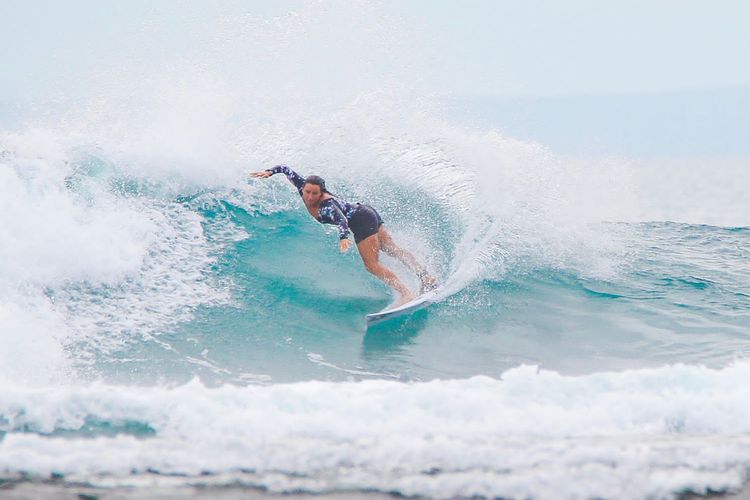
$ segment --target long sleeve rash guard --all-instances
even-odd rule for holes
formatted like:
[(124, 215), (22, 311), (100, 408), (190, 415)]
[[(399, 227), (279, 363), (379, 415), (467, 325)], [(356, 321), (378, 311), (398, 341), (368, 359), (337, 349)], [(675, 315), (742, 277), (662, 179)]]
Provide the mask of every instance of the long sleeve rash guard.
[[(349, 231), (349, 221), (359, 205), (349, 203), (343, 200), (332, 197), (321, 202), (319, 209), (319, 216), (317, 219), (320, 223), (336, 225), (340, 239), (347, 239)], [(295, 187), (300, 195), (303, 196), (303, 189), (305, 182), (305, 178), (287, 166), (285, 165), (279, 165), (267, 170), (273, 174), (283, 173), (287, 178)]]

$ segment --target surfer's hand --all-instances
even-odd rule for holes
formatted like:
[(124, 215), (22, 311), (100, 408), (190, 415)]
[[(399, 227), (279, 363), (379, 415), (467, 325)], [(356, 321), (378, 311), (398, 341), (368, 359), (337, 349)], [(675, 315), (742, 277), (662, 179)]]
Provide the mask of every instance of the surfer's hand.
[(341, 253), (343, 253), (347, 251), (349, 249), (350, 245), (350, 241), (347, 239), (342, 239), (340, 240), (339, 249)]
[(267, 178), (271, 176), (273, 174), (269, 171), (265, 170), (263, 171), (256, 172), (252, 172), (251, 171), (250, 176), (256, 178)]

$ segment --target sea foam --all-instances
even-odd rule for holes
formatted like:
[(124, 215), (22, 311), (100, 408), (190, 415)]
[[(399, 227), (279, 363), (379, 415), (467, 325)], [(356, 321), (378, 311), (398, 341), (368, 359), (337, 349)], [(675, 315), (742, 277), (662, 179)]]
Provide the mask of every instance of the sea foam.
[[(455, 496), (554, 497), (661, 497), (689, 489), (696, 492), (737, 489), (749, 464), (750, 393), (744, 382), (750, 374), (750, 364), (743, 362), (718, 370), (686, 365), (569, 377), (527, 365), (506, 371), (499, 380), (487, 377), (418, 383), (371, 381), (356, 383), (307, 382), (266, 386), (208, 388), (196, 381), (178, 387), (122, 387), (97, 384), (51, 390), (7, 387), (0, 399), (0, 415), (5, 437), (1, 444), (0, 467), (6, 476), (64, 474), (69, 480), (126, 484), (149, 472), (164, 476), (183, 475), (188, 484), (216, 484), (225, 481), (266, 488), (275, 492), (303, 491), (370, 490), (447, 498)], [(78, 437), (74, 432), (84, 430), (87, 437)]]

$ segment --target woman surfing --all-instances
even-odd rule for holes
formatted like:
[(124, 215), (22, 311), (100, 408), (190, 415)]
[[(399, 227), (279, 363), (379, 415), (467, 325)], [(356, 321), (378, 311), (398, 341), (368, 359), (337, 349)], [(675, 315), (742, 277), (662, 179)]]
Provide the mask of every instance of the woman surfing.
[(358, 203), (351, 204), (335, 196), (326, 190), (325, 182), (321, 177), (314, 175), (303, 177), (287, 166), (279, 165), (269, 169), (249, 174), (255, 178), (266, 178), (282, 172), (296, 188), (311, 216), (321, 223), (338, 225), (339, 241), (339, 248), (341, 252), (347, 251), (351, 245), (347, 235), (352, 232), (360, 255), (367, 270), (398, 292), (400, 296), (397, 305), (405, 304), (416, 297), (392, 271), (378, 261), (380, 250), (402, 262), (416, 274), (421, 283), (420, 294), (437, 286), (436, 280), (428, 271), (425, 266), (421, 265), (411, 253), (398, 246), (385, 228), (381, 217), (371, 206)]

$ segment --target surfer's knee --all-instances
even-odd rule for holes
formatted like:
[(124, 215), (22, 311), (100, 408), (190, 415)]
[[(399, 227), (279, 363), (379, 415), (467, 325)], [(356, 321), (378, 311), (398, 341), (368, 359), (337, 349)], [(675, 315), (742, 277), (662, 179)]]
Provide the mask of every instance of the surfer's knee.
[(385, 230), (384, 226), (381, 225), (378, 231), (377, 235), (381, 248), (389, 247), (394, 246), (393, 240), (389, 233)]
[(393, 257), (397, 257), (399, 254), (403, 253), (403, 249), (398, 246), (390, 237), (386, 238), (380, 237), (380, 249), (387, 254)]

